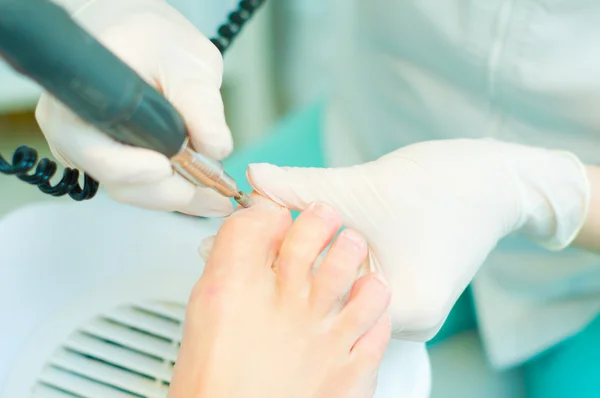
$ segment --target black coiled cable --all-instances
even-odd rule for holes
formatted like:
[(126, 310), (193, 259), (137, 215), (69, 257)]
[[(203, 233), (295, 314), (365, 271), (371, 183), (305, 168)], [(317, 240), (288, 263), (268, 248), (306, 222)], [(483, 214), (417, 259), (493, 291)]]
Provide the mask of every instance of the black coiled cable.
[[(8, 162), (0, 154), (0, 173), (17, 176), (22, 181), (38, 187), (43, 193), (58, 197), (66, 195), (77, 201), (92, 199), (97, 193), (99, 186), (98, 182), (91, 178), (88, 174), (84, 174), (83, 189), (79, 183), (80, 172), (76, 169), (64, 168), (61, 180), (53, 186), (50, 181), (57, 172), (57, 163), (46, 158), (38, 159), (38, 154), (36, 150), (27, 146), (21, 146), (13, 154), (12, 162)], [(227, 22), (219, 27), (215, 38), (211, 39), (212, 43), (217, 47), (222, 55), (228, 49), (243, 27), (265, 0), (242, 0), (235, 11), (229, 14)]]
[(229, 14), (227, 22), (219, 27), (217, 32), (217, 36), (211, 40), (221, 53), (224, 53), (229, 47), (233, 41), (240, 32), (243, 27), (250, 19), (255, 12), (266, 0), (241, 0), (236, 11)]
[[(11, 175), (15, 175), (21, 180), (25, 182), (36, 186), (44, 193), (54, 196), (63, 196), (67, 194), (74, 200), (79, 201), (90, 199), (96, 195), (99, 185), (96, 181), (86, 174), (84, 176), (84, 184), (83, 189), (79, 184), (79, 171), (75, 169), (65, 168), (61, 179), (57, 184), (52, 185), (49, 180), (54, 176), (57, 170), (57, 163), (44, 157), (38, 162), (38, 155), (36, 150), (27, 146), (21, 146), (14, 152), (13, 156), (12, 163), (7, 162), (0, 154), (0, 172)], [(30, 173), (34, 168), (34, 172)]]

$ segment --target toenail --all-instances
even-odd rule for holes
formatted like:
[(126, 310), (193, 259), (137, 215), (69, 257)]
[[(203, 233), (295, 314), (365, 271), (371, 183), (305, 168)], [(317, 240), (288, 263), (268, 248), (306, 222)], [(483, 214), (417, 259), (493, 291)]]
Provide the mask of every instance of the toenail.
[(331, 206), (323, 203), (318, 203), (312, 202), (307, 209), (308, 211), (313, 213), (318, 217), (324, 220), (337, 222), (339, 218), (337, 211)]
[(346, 229), (341, 232), (340, 236), (345, 244), (347, 244), (358, 249), (362, 249), (365, 245), (365, 241), (359, 233), (353, 230)]
[(277, 203), (266, 197), (259, 195), (255, 194), (251, 194), (251, 196), (253, 200), (253, 206), (250, 207), (260, 208), (266, 210), (282, 210), (282, 206), (278, 203)]

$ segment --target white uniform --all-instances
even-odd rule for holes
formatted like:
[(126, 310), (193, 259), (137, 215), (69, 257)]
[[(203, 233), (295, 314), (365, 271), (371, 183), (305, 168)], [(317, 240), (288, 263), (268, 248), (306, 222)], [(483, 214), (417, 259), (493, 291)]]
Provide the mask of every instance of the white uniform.
[[(438, 139), (493, 137), (500, 140), (572, 151), (586, 163), (600, 164), (600, 7), (600, 2), (592, 0), (525, 0), (354, 0), (344, 3), (352, 15), (339, 18), (342, 25), (332, 56), (333, 98), (326, 115), (326, 146), (330, 166), (341, 166), (369, 161), (395, 149), (415, 142)], [(556, 253), (546, 252), (521, 238), (510, 238), (501, 243), (485, 264), (473, 285), (481, 331), (492, 363), (499, 367), (515, 365), (583, 328), (600, 311), (600, 256), (574, 249)]]

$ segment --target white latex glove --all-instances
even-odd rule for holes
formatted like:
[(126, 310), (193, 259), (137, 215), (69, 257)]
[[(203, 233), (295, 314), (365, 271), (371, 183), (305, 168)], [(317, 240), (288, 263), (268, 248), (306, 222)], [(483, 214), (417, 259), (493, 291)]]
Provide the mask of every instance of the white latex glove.
[(348, 168), (325, 169), (280, 168), (266, 164), (253, 164), (248, 169), (249, 181), (257, 191), (277, 202), (295, 209), (304, 209), (310, 202), (319, 201), (333, 205), (341, 212), (345, 225), (359, 231), (369, 242), (371, 266), (383, 271), (393, 289), (393, 297), (390, 309), (395, 337), (413, 340), (427, 340), (434, 336), (441, 326), (455, 302), (471, 280), (486, 257), (501, 238), (514, 231), (521, 231), (549, 249), (560, 249), (569, 244), (583, 224), (589, 198), (589, 190), (585, 168), (575, 156), (571, 154), (489, 140), (448, 140), (419, 143), (400, 149), (373, 162)]
[[(225, 119), (220, 90), (222, 75), (222, 58), (215, 46), (178, 12), (162, 0), (65, 0), (57, 2), (69, 10), (77, 21), (143, 77), (151, 85), (158, 88), (184, 117), (194, 149), (220, 161), (232, 151), (232, 138)], [(231, 202), (208, 188), (198, 189), (173, 172), (167, 157), (153, 151), (121, 145), (82, 121), (48, 94), (44, 94), (38, 105), (36, 116), (55, 156), (64, 165), (84, 170), (100, 182), (115, 200), (147, 208), (176, 211), (205, 216), (223, 216), (232, 212)]]

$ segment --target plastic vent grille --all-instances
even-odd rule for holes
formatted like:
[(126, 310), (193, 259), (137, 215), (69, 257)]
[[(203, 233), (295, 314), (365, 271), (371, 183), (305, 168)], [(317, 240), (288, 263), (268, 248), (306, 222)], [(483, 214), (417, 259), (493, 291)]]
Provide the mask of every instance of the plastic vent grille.
[(97, 318), (72, 334), (54, 354), (46, 364), (30, 397), (35, 398), (166, 398), (178, 350), (180, 346), (185, 307), (178, 304), (153, 302), (118, 308)]

